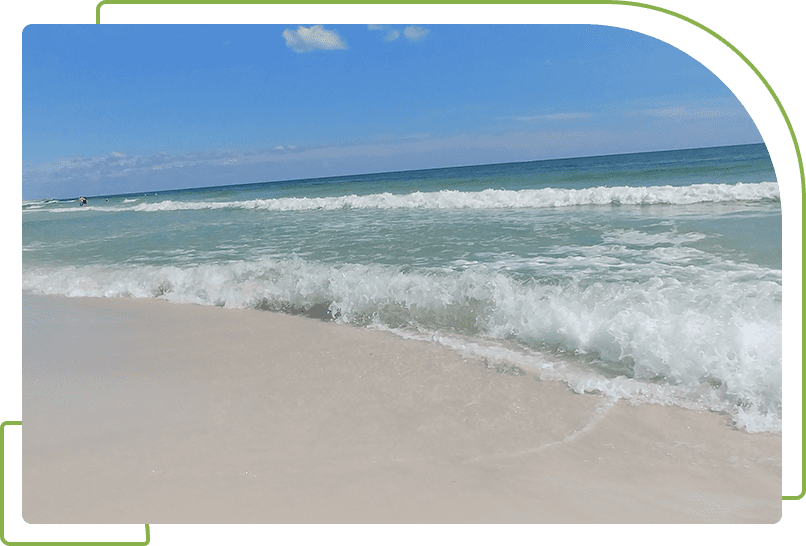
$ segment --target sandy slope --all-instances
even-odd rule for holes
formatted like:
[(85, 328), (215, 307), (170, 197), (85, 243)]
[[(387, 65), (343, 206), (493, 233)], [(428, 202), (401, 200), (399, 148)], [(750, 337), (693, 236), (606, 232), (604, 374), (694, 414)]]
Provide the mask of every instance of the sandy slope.
[(267, 312), (171, 304), (156, 300), (66, 298), (23, 294), (23, 517), (30, 523), (117, 523), (424, 522), (776, 522), (781, 514), (781, 435), (749, 434), (728, 427), (725, 416), (670, 407), (631, 406), (592, 395), (576, 395), (561, 383), (543, 382), (514, 368), (505, 373), (465, 360), (445, 347), (399, 338), (391, 334)]

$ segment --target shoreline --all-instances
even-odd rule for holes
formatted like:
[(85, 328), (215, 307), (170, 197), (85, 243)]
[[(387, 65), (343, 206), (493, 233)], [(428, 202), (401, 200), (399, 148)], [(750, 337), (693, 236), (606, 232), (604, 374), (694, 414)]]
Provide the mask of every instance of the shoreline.
[(352, 326), (263, 311), (176, 304), (154, 299), (80, 298), (23, 294), (23, 515), (29, 523), (488, 523), (775, 523), (781, 516), (781, 433), (751, 434), (726, 426), (726, 416), (669, 406), (633, 405), (590, 394), (575, 394), (563, 383), (536, 380), (534, 375), (508, 375), (465, 359), (446, 347)]

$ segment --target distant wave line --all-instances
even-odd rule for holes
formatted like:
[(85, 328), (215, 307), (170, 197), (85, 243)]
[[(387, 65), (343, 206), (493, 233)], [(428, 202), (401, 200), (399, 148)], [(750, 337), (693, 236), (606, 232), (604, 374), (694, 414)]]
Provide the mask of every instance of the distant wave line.
[(381, 193), (365, 195), (349, 195), (330, 197), (288, 197), (239, 201), (177, 201), (169, 200), (153, 203), (141, 203), (129, 206), (85, 206), (81, 208), (58, 208), (51, 211), (94, 210), (108, 212), (157, 212), (162, 211), (232, 209), (276, 211), (362, 209), (482, 209), (551, 208), (591, 205), (681, 205), (714, 202), (781, 200), (777, 182), (758, 183), (716, 184), (701, 184), (686, 186), (597, 187), (581, 189), (559, 189), (555, 188), (510, 190), (487, 189), (474, 192), (447, 190), (403, 194)]

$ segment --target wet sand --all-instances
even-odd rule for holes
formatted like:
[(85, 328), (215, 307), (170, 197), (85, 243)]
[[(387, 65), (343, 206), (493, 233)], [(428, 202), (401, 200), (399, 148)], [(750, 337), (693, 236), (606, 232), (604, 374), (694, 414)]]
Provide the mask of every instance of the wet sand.
[(772, 523), (781, 517), (781, 434), (749, 434), (729, 427), (726, 416), (671, 407), (632, 405), (598, 396), (574, 394), (564, 383), (542, 381), (518, 368), (492, 369), (440, 346), (350, 326), (261, 311), (173, 304), (158, 300), (79, 298), (23, 295), (23, 516), (28, 523)]

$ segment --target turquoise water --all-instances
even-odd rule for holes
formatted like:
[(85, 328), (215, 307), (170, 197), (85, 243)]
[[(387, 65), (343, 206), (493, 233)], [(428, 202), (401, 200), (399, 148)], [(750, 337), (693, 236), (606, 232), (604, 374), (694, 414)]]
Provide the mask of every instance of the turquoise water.
[(74, 200), (23, 202), (23, 291), (74, 296), (161, 298), (177, 302), (302, 313), (447, 345), (469, 355), (519, 363), (545, 378), (563, 380), (580, 392), (596, 392), (640, 402), (670, 403), (729, 412), (737, 425), (751, 431), (781, 429), (781, 212), (777, 181), (765, 146), (754, 145), (399, 172), (126, 195), (92, 196), (83, 208)]

